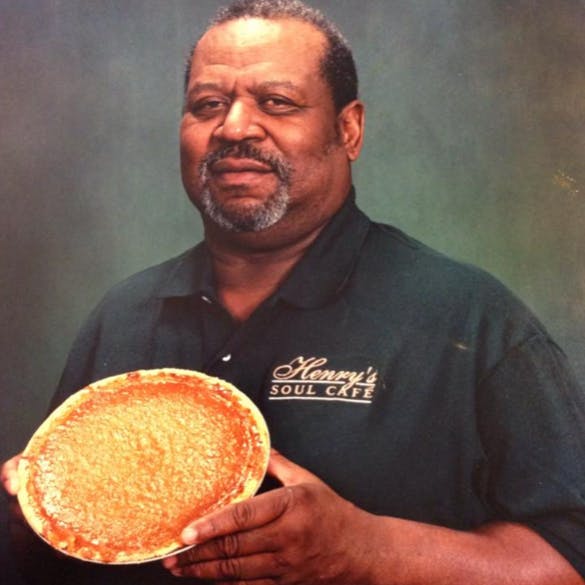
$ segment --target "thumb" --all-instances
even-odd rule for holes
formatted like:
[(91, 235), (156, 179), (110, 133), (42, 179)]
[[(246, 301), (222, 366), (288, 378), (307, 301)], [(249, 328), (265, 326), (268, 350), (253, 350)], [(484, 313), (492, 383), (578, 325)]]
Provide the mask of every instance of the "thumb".
[(323, 483), (318, 477), (306, 469), (294, 463), (285, 457), (275, 449), (271, 449), (271, 453), (267, 470), (267, 473), (275, 478), (285, 486), (293, 485), (301, 483)]
[(21, 458), (21, 455), (17, 455), (3, 463), (0, 472), (0, 480), (5, 490), (9, 495), (14, 496), (16, 495), (19, 489), (18, 472), (18, 465)]

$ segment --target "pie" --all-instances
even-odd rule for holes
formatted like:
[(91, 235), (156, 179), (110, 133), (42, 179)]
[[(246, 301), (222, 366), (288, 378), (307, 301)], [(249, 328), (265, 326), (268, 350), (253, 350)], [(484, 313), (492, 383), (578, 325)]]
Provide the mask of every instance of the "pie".
[(256, 492), (264, 476), (269, 456), (269, 436), (263, 416), (247, 396), (225, 381), (194, 371), (165, 368), (131, 372), (107, 378), (90, 385), (71, 396), (44, 421), (28, 443), (19, 466), (20, 487), (18, 496), (24, 515), (35, 532), (57, 549), (79, 559), (104, 563), (137, 563), (159, 558), (181, 548), (180, 532), (188, 523), (225, 505), (248, 498)]

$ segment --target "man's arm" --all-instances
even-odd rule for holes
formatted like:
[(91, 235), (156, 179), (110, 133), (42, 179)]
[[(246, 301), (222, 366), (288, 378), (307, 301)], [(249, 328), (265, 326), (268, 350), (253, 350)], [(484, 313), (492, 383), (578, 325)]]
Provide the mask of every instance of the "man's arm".
[(283, 487), (221, 510), (188, 526), (183, 533), (185, 543), (198, 545), (181, 555), (165, 560), (164, 564), (176, 576), (192, 576), (220, 582), (297, 583), (307, 585), (312, 583), (410, 585), (583, 585), (584, 581), (563, 556), (532, 530), (519, 524), (493, 523), (474, 531), (464, 532), (397, 518), (376, 516), (361, 510), (339, 496), (311, 473), (287, 460), (281, 455), (273, 452), (268, 471), (283, 483)]

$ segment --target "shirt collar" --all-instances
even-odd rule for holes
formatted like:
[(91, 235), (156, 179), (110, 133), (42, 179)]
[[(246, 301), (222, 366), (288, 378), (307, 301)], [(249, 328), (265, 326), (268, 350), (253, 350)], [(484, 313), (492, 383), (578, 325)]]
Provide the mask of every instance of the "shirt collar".
[[(274, 296), (273, 300), (281, 299), (294, 306), (312, 308), (320, 306), (339, 293), (347, 282), (359, 257), (360, 251), (370, 225), (370, 220), (356, 207), (353, 187), (346, 201), (323, 230)], [(178, 258), (168, 277), (160, 286), (157, 294), (159, 298), (191, 296), (195, 295), (213, 297), (213, 276), (210, 256), (204, 241)]]
[(201, 243), (187, 251), (177, 258), (168, 276), (161, 284), (158, 289), (156, 296), (160, 298), (185, 297), (195, 295), (213, 295), (213, 281), (211, 261), (204, 242)]
[(306, 308), (315, 308), (321, 306), (341, 292), (352, 273), (358, 259), (370, 225), (370, 220), (356, 207), (353, 187), (345, 203), (322, 231), (304, 256), (295, 267), (276, 295), (290, 304)]

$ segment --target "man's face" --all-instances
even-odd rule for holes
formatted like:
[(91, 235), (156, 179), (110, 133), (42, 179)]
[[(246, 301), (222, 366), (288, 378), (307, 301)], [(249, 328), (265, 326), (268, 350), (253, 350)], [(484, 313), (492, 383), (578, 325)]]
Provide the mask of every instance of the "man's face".
[(240, 19), (215, 27), (206, 33), (196, 48), (186, 95), (186, 106), (181, 125), (181, 157), (183, 182), (190, 197), (202, 213), (206, 223), (210, 220), (224, 231), (251, 232), (264, 231), (290, 215), (296, 224), (321, 224), (338, 209), (348, 191), (350, 182), (348, 153), (340, 138), (338, 121), (329, 87), (320, 74), (320, 61), (324, 53), (325, 41), (322, 33), (309, 24), (295, 20)]

